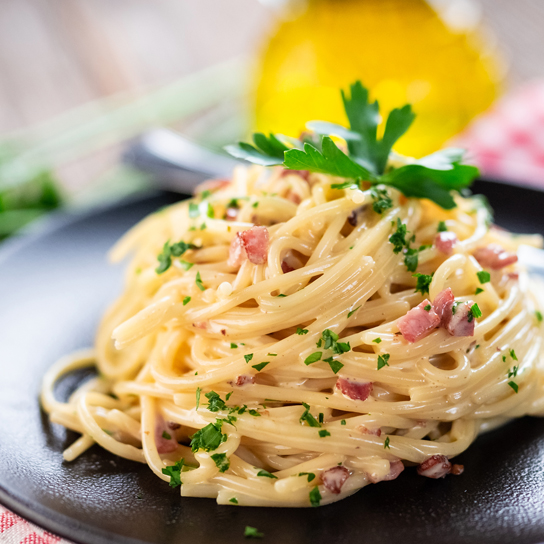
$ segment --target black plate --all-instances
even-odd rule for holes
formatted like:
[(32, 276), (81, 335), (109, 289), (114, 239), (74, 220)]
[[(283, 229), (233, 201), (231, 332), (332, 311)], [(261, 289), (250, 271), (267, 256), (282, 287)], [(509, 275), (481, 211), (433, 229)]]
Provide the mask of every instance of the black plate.
[[(318, 509), (273, 509), (218, 506), (212, 499), (180, 498), (178, 493), (156, 478), (146, 466), (115, 457), (95, 446), (72, 464), (62, 462), (61, 451), (77, 436), (49, 423), (37, 404), (42, 374), (58, 357), (74, 349), (91, 345), (100, 314), (121, 289), (122, 267), (108, 267), (104, 253), (124, 231), (147, 213), (180, 197), (163, 192), (82, 216), (57, 216), (44, 231), (4, 245), (0, 257), (0, 502), (28, 519), (59, 535), (87, 544), (148, 542), (160, 544), (173, 543), (226, 544), (244, 542), (244, 526), (252, 525), (265, 533), (264, 543), (350, 544), (421, 543), (429, 540), (434, 543), (535, 543), (544, 539), (544, 420), (527, 417), (481, 437), (458, 461), (466, 466), (464, 475), (436, 481), (416, 476), (414, 469), (407, 469), (397, 480), (368, 487), (344, 501)], [(516, 232), (544, 232), (544, 192), (480, 181), (474, 189), (487, 195), (496, 211), (497, 223)], [(75, 386), (74, 377), (61, 383), (61, 395)]]

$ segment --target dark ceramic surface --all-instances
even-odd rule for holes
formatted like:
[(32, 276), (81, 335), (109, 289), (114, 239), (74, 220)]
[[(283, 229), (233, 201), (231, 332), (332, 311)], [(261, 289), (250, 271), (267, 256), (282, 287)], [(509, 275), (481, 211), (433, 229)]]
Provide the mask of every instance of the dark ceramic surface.
[[(81, 216), (59, 216), (37, 235), (28, 235), (3, 246), (0, 257), (0, 502), (27, 518), (60, 535), (87, 544), (146, 542), (160, 544), (176, 543), (225, 544), (244, 542), (243, 531), (248, 524), (266, 533), (263, 542), (287, 544), (356, 544), (417, 543), (530, 544), (544, 540), (544, 419), (524, 418), (482, 437), (457, 461), (465, 465), (465, 474), (436, 481), (419, 477), (409, 468), (397, 480), (368, 487), (344, 501), (318, 509), (272, 509), (217, 506), (213, 500), (184, 498), (155, 477), (146, 466), (120, 459), (95, 447), (71, 464), (62, 462), (61, 451), (77, 436), (49, 423), (40, 410), (37, 398), (42, 375), (58, 357), (74, 349), (91, 345), (100, 314), (121, 289), (122, 267), (108, 267), (104, 253), (125, 230), (149, 212), (176, 199), (175, 195), (162, 193)], [(481, 181), (475, 190), (487, 194), (496, 211), (497, 223), (518, 232), (544, 232), (544, 193)], [(77, 375), (62, 382), (58, 393), (67, 394), (77, 383)]]

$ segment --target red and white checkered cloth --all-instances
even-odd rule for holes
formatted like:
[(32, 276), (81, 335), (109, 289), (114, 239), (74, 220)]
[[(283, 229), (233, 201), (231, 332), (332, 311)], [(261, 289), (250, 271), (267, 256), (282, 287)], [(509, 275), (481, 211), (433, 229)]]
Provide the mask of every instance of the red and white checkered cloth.
[(70, 544), (70, 542), (59, 537), (51, 534), (26, 521), (22, 518), (9, 511), (0, 505), (0, 544)]
[[(525, 85), (510, 93), (500, 100), (487, 112), (473, 121), (466, 131), (451, 143), (466, 148), (469, 152), (467, 156), (468, 162), (476, 162), (484, 176), (544, 187), (544, 81), (536, 81)], [(0, 506), (0, 544), (69, 544), (68, 542), (41, 529)]]
[(544, 188), (544, 81), (538, 80), (523, 85), (496, 102), (487, 112), (473, 121), (463, 134), (456, 138), (452, 143), (468, 150), (467, 162), (478, 164), (484, 176)]

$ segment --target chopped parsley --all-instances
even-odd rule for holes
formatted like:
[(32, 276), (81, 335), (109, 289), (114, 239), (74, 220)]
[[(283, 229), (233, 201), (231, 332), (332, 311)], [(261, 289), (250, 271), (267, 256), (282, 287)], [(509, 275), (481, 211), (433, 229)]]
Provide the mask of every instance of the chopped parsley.
[(257, 208), (259, 204), (259, 202), (257, 201), (253, 203), (252, 206), (253, 208)]
[(518, 368), (519, 368), (518, 366), (514, 366), (511, 371), (510, 369), (507, 377), (510, 378), (515, 377), (513, 378), (517, 377)]
[(206, 290), (205, 289), (204, 285), (203, 285), (200, 273), (200, 272), (201, 271), (197, 272), (195, 282), (198, 288), (202, 291)]
[(322, 351), (318, 351), (311, 354), (307, 357), (305, 358), (304, 363), (305, 365), (309, 365), (318, 361), (321, 360), (322, 355)]
[(256, 417), (260, 417), (261, 415), (258, 411), (253, 409), (249, 409), (248, 411), (249, 415)]
[(303, 402), (302, 404), (305, 409), (305, 410), (299, 420), (301, 423), (306, 422), (307, 422), (309, 426), (314, 427), (321, 427), (320, 423), (318, 422), (310, 412), (310, 406), (307, 404)]
[(378, 358), (377, 363), (377, 370), (379, 370), (385, 366), (389, 366), (388, 359), (389, 361), (390, 355), (391, 354), (385, 354), (382, 356), (381, 354)]
[(318, 420), (320, 424), (323, 424), (324, 419), (324, 415), (323, 413), (319, 413), (318, 416)]
[(389, 195), (387, 191), (383, 189), (378, 189), (375, 187), (371, 187), (371, 195), (373, 199), (373, 209), (376, 213), (381, 214), (386, 210), (393, 207), (393, 202)]
[(479, 318), (482, 316), (482, 312), (479, 308), (478, 304), (475, 303), (470, 309), (469, 314), (467, 319), (469, 323), (470, 322), (475, 318)]
[(359, 306), (353, 310), (348, 313), (347, 316), (349, 318), (356, 312), (361, 308), (361, 305)]
[(386, 437), (384, 444), (384, 449), (390, 449), (390, 438), (388, 437)]
[(232, 343), (231, 341), (230, 345), (230, 349), (237, 349), (238, 347), (239, 346), (235, 343)]
[(249, 538), (259, 538), (259, 539), (264, 537), (264, 533), (260, 532), (255, 528), (250, 526), (246, 526), (244, 532), (244, 537)]
[(345, 426), (346, 424), (346, 420), (344, 419), (342, 420), (341, 421), (341, 425)]
[(323, 341), (323, 345), (324, 349), (332, 349), (333, 353), (337, 354), (341, 354), (350, 351), (351, 349), (349, 342), (338, 342), (339, 336), (331, 330), (325, 329), (322, 333), (322, 338), (318, 343), (318, 347), (321, 347), (321, 341)]
[(519, 388), (517, 383), (516, 383), (513, 381), (509, 381), (508, 384), (515, 392), (516, 393), (518, 393)]
[(252, 368), (257, 369), (255, 370), (260, 371), (270, 363), (268, 362), (264, 362), (254, 365), (252, 365)]
[(162, 439), (163, 438), (167, 440), (171, 440), (172, 437), (171, 436), (167, 431), (163, 431), (162, 435)]
[(484, 284), (490, 282), (491, 276), (489, 272), (485, 271), (478, 271), (477, 274), (480, 284)]
[(229, 499), (229, 502), (235, 504), (239, 504), (237, 498), (233, 497), (234, 498)]
[(332, 358), (334, 357), (330, 357), (326, 359), (324, 359), (324, 362), (327, 362), (334, 373), (337, 374), (342, 367), (344, 366), (341, 362), (334, 359)]
[(511, 349), (509, 353), (512, 359), (516, 361), (518, 361), (518, 358), (517, 357), (514, 349)]
[(319, 436), (322, 437), (332, 436), (329, 434), (331, 433), (326, 430), (320, 430), (319, 432)]
[(208, 202), (207, 211), (207, 217), (212, 219), (215, 218), (215, 214), (213, 206), (209, 203)]
[(275, 353), (267, 353), (267, 356), (271, 356), (275, 357), (278, 355)]
[(257, 474), (257, 476), (270, 478), (273, 479), (278, 479), (276, 478), (278, 477), (263, 469), (261, 469)]
[(211, 194), (212, 194), (210, 190), (204, 190), (200, 195), (202, 200), (208, 199)]
[(378, 337), (379, 338), (375, 338), (374, 340), (372, 340), (373, 343), (380, 344), (382, 341), (382, 339)]
[(191, 263), (184, 260), (180, 260), (179, 262), (181, 267), (186, 271), (187, 271), (194, 266), (194, 263)]
[(438, 224), (437, 232), (445, 232), (448, 230), (446, 225), (445, 221), (440, 221)]
[(309, 493), (309, 498), (311, 506), (315, 507), (319, 507), (322, 497), (319, 491), (319, 489), (316, 485)]
[(192, 244), (181, 241), (171, 245), (168, 240), (164, 245), (162, 251), (157, 257), (159, 264), (155, 270), (157, 274), (161, 274), (167, 271), (171, 267), (172, 263), (172, 257), (179, 257), (183, 255), (187, 250), (192, 249), (196, 249), (196, 247)]
[(303, 329), (299, 327), (297, 327), (296, 335), (304, 335), (308, 333), (310, 331), (307, 329)]
[(477, 289), (476, 287), (475, 295), (477, 295), (485, 291), (483, 290), (485, 289), (483, 289), (479, 287)]
[(227, 435), (222, 433), (221, 429), (223, 421), (219, 419), (214, 423), (210, 423), (195, 433), (191, 438), (191, 451), (194, 453), (201, 449), (208, 452), (217, 449), (221, 443), (225, 442), (227, 438)]
[(252, 360), (253, 356), (252, 352), (251, 354), (248, 354), (244, 355), (244, 360), (245, 358), (246, 363), (248, 363)]
[(209, 391), (211, 392), (204, 394), (209, 401), (208, 410), (212, 412), (217, 412), (221, 410), (225, 410), (227, 408), (225, 402), (221, 399), (220, 395), (213, 391)]
[(392, 234), (389, 238), (389, 242), (393, 244), (394, 248), (393, 249), (394, 253), (397, 254), (401, 252), (409, 244), (406, 240), (407, 229), (406, 225), (401, 222), (400, 218), (397, 218), (397, 228), (396, 232)]
[(541, 312), (536, 310), (535, 315), (539, 323), (543, 321), (543, 316)]
[(197, 204), (193, 202), (190, 202), (189, 205), (189, 217), (191, 218), (195, 218), (199, 216), (200, 214), (199, 208)]
[(297, 474), (299, 477), (303, 476), (307, 476), (307, 481), (310, 482), (314, 480), (316, 476), (315, 475), (314, 473), (302, 472)]
[[(429, 293), (429, 288), (433, 278), (433, 274), (428, 275), (417, 273), (411, 275), (417, 278), (417, 282), (415, 292), (419, 292), (424, 295)], [(431, 310), (430, 309), (425, 311)]]
[(181, 478), (182, 467), (184, 466), (184, 458), (177, 462), (173, 465), (162, 468), (162, 473), (170, 477), (170, 481), (169, 483), (170, 487), (174, 488), (182, 485)]
[(184, 306), (188, 304), (191, 300), (191, 297), (190, 296), (186, 296), (183, 300), (183, 304)]
[(220, 473), (223, 473), (227, 471), (230, 466), (230, 462), (226, 454), (224, 453), (217, 453), (211, 455), (211, 458), (214, 462)]
[(199, 387), (197, 387), (196, 392), (196, 410), (198, 410), (200, 402), (201, 390), (201, 388)]
[(424, 308), (425, 311), (429, 312), (431, 309), (431, 305), (429, 304), (427, 304)]

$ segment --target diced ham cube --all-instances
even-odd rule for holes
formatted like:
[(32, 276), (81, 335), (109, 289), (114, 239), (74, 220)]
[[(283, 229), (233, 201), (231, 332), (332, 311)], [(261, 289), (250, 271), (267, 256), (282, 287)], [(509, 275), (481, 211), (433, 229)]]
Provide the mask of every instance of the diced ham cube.
[(364, 434), (368, 434), (373, 435), (380, 437), (381, 435), (381, 429), (379, 428), (370, 429), (363, 425), (361, 425), (357, 428)]
[(161, 415), (156, 416), (155, 431), (155, 440), (157, 448), (158, 453), (161, 454), (169, 453), (174, 451), (177, 449), (178, 445), (177, 441), (172, 437), (171, 432), (169, 432), (168, 426), (165, 422)]
[(229, 257), (227, 262), (228, 266), (237, 268), (241, 266), (244, 261), (246, 257), (245, 250), (243, 246), (241, 237), (237, 235), (233, 239), (230, 246), (229, 251)]
[(434, 242), (434, 244), (438, 251), (447, 255), (451, 254), (455, 245), (456, 245), (458, 239), (455, 233), (445, 231), (447, 232), (441, 232), (436, 235)]
[(502, 247), (496, 244), (487, 245), (489, 246), (477, 248), (473, 255), (482, 267), (497, 270), (509, 265), (513, 264), (519, 260), (516, 254), (505, 251)]
[(238, 386), (242, 386), (249, 383), (254, 384), (255, 382), (254, 377), (249, 375), (238, 375), (234, 383), (234, 385)]
[(339, 494), (341, 491), (343, 485), (350, 475), (350, 474), (347, 468), (343, 466), (336, 466), (323, 472), (321, 477), (324, 487), (329, 491), (334, 494)]
[[(426, 298), (422, 303), (408, 311), (407, 314), (397, 320), (397, 324), (402, 335), (408, 342), (412, 343), (422, 338), (428, 334), (434, 329), (440, 325), (440, 318), (432, 307), (429, 301)], [(428, 306), (428, 310), (424, 309)]]
[(451, 472), (452, 468), (451, 464), (445, 455), (433, 455), (417, 467), (417, 471), (419, 475), (435, 479), (442, 478)]
[(258, 265), (266, 263), (269, 243), (269, 235), (267, 227), (254, 226), (247, 230), (236, 234), (241, 238), (243, 246), (247, 254), (249, 261)]
[(453, 336), (474, 336), (475, 320), (470, 311), (470, 305), (466, 303), (454, 305), (452, 308), (452, 312), (448, 320), (445, 315), (446, 325), (446, 330)]
[(342, 394), (346, 395), (348, 397), (353, 400), (360, 400), (364, 401), (368, 398), (372, 391), (373, 386), (372, 382), (360, 382), (346, 378), (338, 377), (336, 384), (336, 388), (340, 390)]
[(382, 477), (378, 477), (372, 474), (367, 474), (368, 477), (371, 483), (377, 483), (383, 481), (390, 481), (396, 479), (405, 468), (401, 460), (397, 459), (390, 461), (390, 470), (386, 475)]
[(447, 288), (439, 293), (435, 298), (433, 302), (433, 309), (440, 318), (442, 326), (445, 326), (450, 317), (452, 313), (452, 309), (454, 301), (454, 296), (451, 288)]

